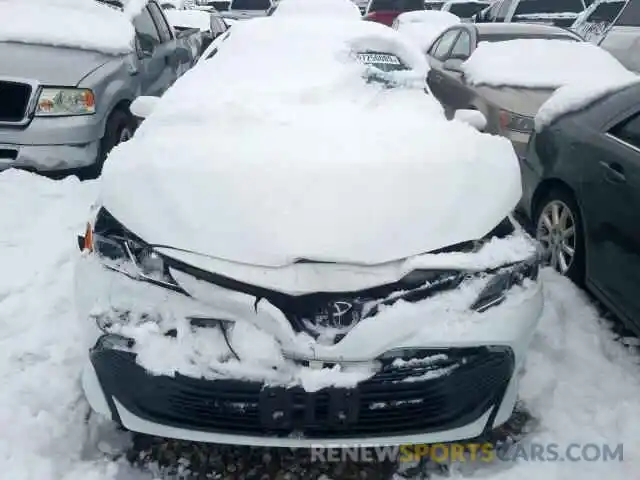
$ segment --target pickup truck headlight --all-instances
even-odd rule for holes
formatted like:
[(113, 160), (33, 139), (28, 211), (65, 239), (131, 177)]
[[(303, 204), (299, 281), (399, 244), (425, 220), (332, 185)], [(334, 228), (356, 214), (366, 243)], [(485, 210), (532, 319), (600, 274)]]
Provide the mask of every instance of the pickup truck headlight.
[(46, 87), (41, 90), (38, 100), (35, 115), (38, 116), (64, 116), (89, 115), (95, 113), (95, 98), (93, 93), (90, 89), (68, 88)]

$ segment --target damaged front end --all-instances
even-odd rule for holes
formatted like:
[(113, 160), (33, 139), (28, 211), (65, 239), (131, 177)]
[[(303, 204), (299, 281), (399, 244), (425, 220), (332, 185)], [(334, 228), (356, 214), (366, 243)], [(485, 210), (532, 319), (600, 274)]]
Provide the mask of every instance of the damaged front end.
[[(314, 291), (292, 294), (257, 282), (249, 283), (205, 269), (186, 252), (145, 243), (102, 208), (78, 244), (83, 251), (76, 279), (80, 315), (93, 320), (97, 337), (82, 383), (92, 408), (134, 431), (188, 440), (256, 445), (299, 446), (334, 440), (343, 444), (373, 441), (377, 443), (434, 442), (473, 438), (504, 423), (511, 413), (517, 392), (517, 371), (521, 368), (527, 346), (543, 307), (538, 280), (539, 257), (533, 245), (529, 253), (501, 259), (487, 253), (488, 244), (518, 236), (508, 219), (485, 237), (385, 267), (379, 284), (349, 291)], [(350, 267), (302, 261), (295, 267), (300, 271), (308, 267), (334, 275), (346, 275)], [(478, 269), (464, 262), (475, 256), (484, 260)], [(426, 268), (437, 257), (436, 268)]]

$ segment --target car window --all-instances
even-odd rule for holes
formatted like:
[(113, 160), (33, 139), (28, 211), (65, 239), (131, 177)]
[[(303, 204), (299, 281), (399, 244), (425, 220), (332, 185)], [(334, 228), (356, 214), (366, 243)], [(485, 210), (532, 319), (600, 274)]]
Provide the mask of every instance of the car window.
[(158, 31), (151, 15), (149, 12), (148, 8), (144, 8), (140, 14), (134, 18), (133, 23), (139, 40), (140, 46), (143, 51), (151, 51), (162, 42), (161, 41)]
[(616, 26), (631, 26), (635, 27), (640, 26), (640, 6), (639, 2), (635, 1), (628, 1), (625, 8), (621, 12), (620, 16), (616, 22)]
[(563, 13), (570, 12), (577, 13), (584, 10), (584, 6), (581, 0), (520, 0), (514, 13), (514, 16), (541, 13)]
[(461, 18), (470, 18), (477, 13), (489, 5), (487, 3), (477, 2), (456, 2), (451, 4), (450, 3), (449, 12)]
[(621, 10), (625, 3), (623, 1), (619, 2), (612, 2), (602, 3), (595, 7), (595, 8), (587, 18), (587, 22), (612, 22)]
[(500, 22), (504, 22), (505, 21), (508, 14), (511, 6), (513, 2), (513, 0), (504, 0), (498, 9), (496, 13), (496, 21)]
[(157, 4), (151, 1), (148, 5), (148, 7), (159, 32), (161, 41), (162, 43), (170, 41), (173, 37), (171, 30), (163, 14)]
[(466, 30), (462, 30), (451, 52), (451, 57), (462, 59), (466, 59), (470, 56), (471, 52), (471, 39), (470, 35)]
[(272, 6), (272, 5), (270, 0), (231, 0), (230, 10), (267, 10)]
[(487, 17), (488, 19), (492, 19), (497, 16), (497, 13), (500, 7), (501, 3), (499, 0), (498, 0), (491, 6), (487, 12)]
[(372, 0), (369, 5), (368, 12), (391, 11), (396, 11), (405, 12), (419, 10), (424, 10), (424, 0)]
[(456, 38), (459, 33), (459, 29), (454, 29), (448, 31), (443, 35), (435, 48), (433, 52), (433, 56), (437, 59), (442, 61), (445, 60)]
[(640, 113), (637, 113), (619, 123), (611, 129), (609, 133), (613, 136), (639, 149), (640, 149)]

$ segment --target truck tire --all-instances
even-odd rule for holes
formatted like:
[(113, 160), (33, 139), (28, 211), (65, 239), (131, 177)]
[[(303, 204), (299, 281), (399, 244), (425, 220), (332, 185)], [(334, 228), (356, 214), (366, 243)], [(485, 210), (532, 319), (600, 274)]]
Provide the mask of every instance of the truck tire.
[(107, 121), (104, 137), (100, 140), (100, 144), (98, 156), (94, 164), (84, 168), (79, 175), (81, 179), (94, 179), (99, 177), (102, 171), (102, 168), (107, 157), (111, 150), (118, 144), (128, 140), (132, 137), (135, 129), (135, 123), (133, 118), (129, 112), (119, 108), (111, 113)]

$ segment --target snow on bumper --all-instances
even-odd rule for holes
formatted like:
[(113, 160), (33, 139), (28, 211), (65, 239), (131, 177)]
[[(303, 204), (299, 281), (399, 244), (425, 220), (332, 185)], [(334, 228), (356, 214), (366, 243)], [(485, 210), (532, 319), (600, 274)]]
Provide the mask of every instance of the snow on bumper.
[[(188, 440), (252, 445), (307, 446), (332, 443), (341, 445), (429, 443), (475, 438), (505, 422), (513, 411), (524, 356), (543, 307), (540, 284), (532, 281), (510, 293), (504, 303), (479, 314), (456, 305), (468, 305), (480, 288), (473, 284), (415, 304), (398, 304), (358, 323), (340, 343), (321, 346), (304, 333), (295, 332), (280, 309), (254, 298), (249, 309), (242, 295), (208, 284), (218, 304), (131, 279), (107, 269), (92, 255), (84, 254), (77, 267), (76, 286), (79, 312), (97, 338), (83, 376), (84, 391), (93, 409), (138, 432)], [(213, 318), (233, 319), (226, 322), (206, 322)]]

